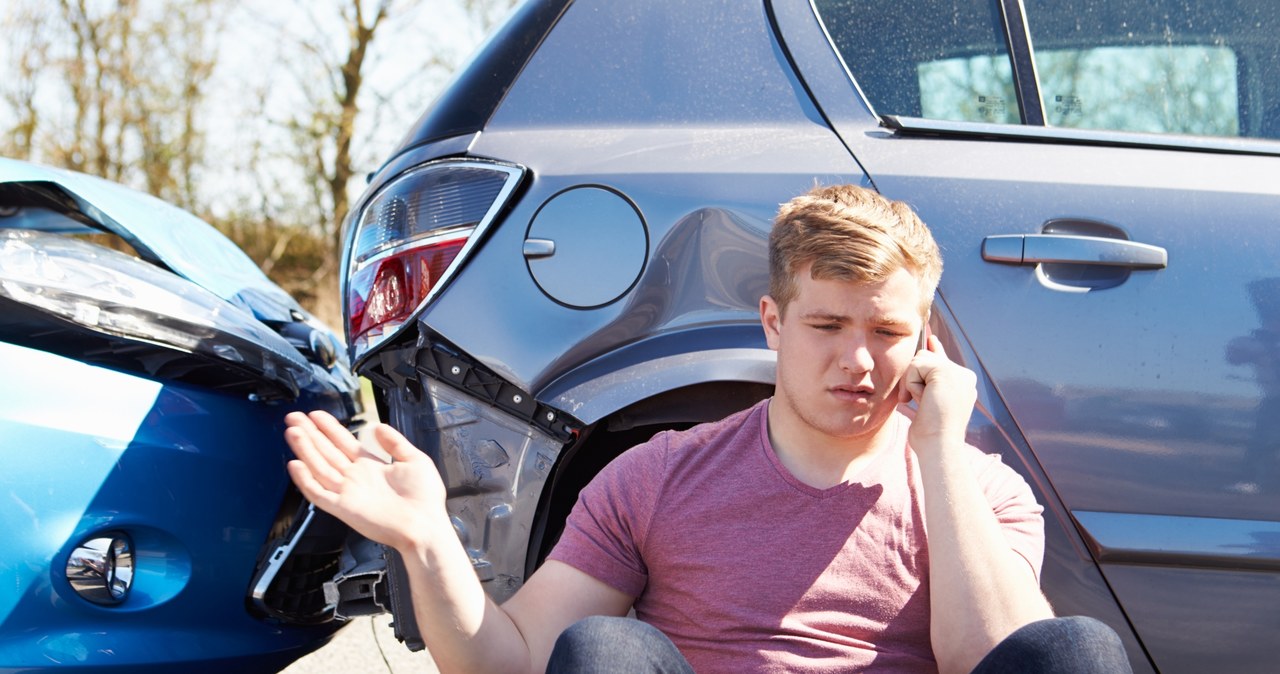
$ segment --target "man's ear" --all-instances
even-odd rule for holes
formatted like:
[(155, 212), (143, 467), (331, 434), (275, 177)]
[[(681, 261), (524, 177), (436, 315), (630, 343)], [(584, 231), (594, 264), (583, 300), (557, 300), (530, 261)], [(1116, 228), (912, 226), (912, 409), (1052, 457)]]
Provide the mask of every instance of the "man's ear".
[(760, 301), (760, 311), (761, 321), (769, 348), (776, 351), (779, 347), (781, 314), (780, 309), (776, 301), (770, 295), (763, 295)]
[(931, 334), (931, 330), (929, 322), (931, 318), (931, 310), (926, 310), (923, 317), (922, 325), (919, 336), (919, 344), (917, 350), (918, 351), (927, 349), (928, 340)]

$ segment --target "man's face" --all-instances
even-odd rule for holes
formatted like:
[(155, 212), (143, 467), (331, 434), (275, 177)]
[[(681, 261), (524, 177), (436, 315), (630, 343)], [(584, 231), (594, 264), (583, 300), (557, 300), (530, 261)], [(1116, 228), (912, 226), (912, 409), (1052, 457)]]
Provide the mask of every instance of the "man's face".
[(772, 298), (764, 297), (760, 309), (769, 347), (778, 352), (776, 403), (778, 419), (794, 441), (846, 444), (872, 441), (898, 404), (898, 383), (916, 352), (922, 325), (920, 287), (914, 274), (901, 268), (883, 282), (870, 284), (836, 280), (814, 280), (808, 265), (796, 272), (797, 293), (782, 315)]

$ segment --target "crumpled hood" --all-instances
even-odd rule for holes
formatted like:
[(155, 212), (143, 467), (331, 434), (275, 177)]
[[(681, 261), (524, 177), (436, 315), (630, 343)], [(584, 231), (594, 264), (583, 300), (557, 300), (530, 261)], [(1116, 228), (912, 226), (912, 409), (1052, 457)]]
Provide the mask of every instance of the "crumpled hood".
[(234, 304), (251, 311), (261, 319), (287, 321), (291, 311), (303, 311), (294, 299), (271, 281), (244, 252), (212, 226), (187, 212), (149, 195), (92, 176), (0, 157), (0, 189), (21, 189), (45, 205), (72, 215), (88, 225), (116, 235), (131, 244), (143, 259), (162, 266)]
[[(84, 174), (0, 158), (0, 216), (15, 218), (0, 232), (5, 320), (0, 322), (0, 340), (167, 380), (173, 379), (270, 400), (307, 398), (311, 407), (333, 407), (341, 419), (358, 412), (357, 384), (338, 337), (271, 280), (231, 240), (194, 215), (146, 194)], [(137, 258), (73, 236), (58, 235), (107, 232), (131, 244)]]

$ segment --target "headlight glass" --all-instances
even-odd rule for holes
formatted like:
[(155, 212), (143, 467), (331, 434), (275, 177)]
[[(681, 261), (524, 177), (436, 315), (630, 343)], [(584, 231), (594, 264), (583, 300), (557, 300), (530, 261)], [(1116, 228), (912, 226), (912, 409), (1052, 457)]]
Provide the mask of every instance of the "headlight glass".
[[(88, 331), (151, 344), (199, 356), (246, 372), (270, 382), (277, 395), (292, 396), (313, 377), (306, 359), (284, 339), (250, 315), (208, 291), (172, 273), (135, 258), (81, 239), (27, 230), (0, 230), (0, 298), (32, 308)], [(18, 318), (0, 318), (0, 330)]]

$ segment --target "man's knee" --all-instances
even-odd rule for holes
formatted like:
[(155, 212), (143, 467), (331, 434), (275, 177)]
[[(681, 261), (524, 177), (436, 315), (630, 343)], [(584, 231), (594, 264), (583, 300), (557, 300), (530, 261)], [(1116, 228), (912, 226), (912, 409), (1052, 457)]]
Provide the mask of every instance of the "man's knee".
[(624, 644), (635, 643), (642, 646), (656, 639), (666, 639), (661, 633), (650, 625), (634, 619), (603, 616), (592, 616), (574, 623), (561, 634), (557, 641), (557, 648), (561, 644), (575, 649), (592, 648), (600, 644)]
[(548, 666), (548, 672), (650, 672), (668, 674), (687, 673), (692, 674), (692, 670), (672, 642), (660, 631), (650, 625), (635, 619), (599, 616), (592, 616), (579, 621), (564, 631), (556, 641)]
[(974, 670), (974, 674), (998, 674), (1002, 672), (1042, 672), (1049, 674), (1074, 672), (1103, 673), (1130, 673), (1131, 669), (1123, 645), (1115, 631), (1097, 619), (1081, 616), (1074, 616), (1037, 621), (1020, 628), (995, 647)]

